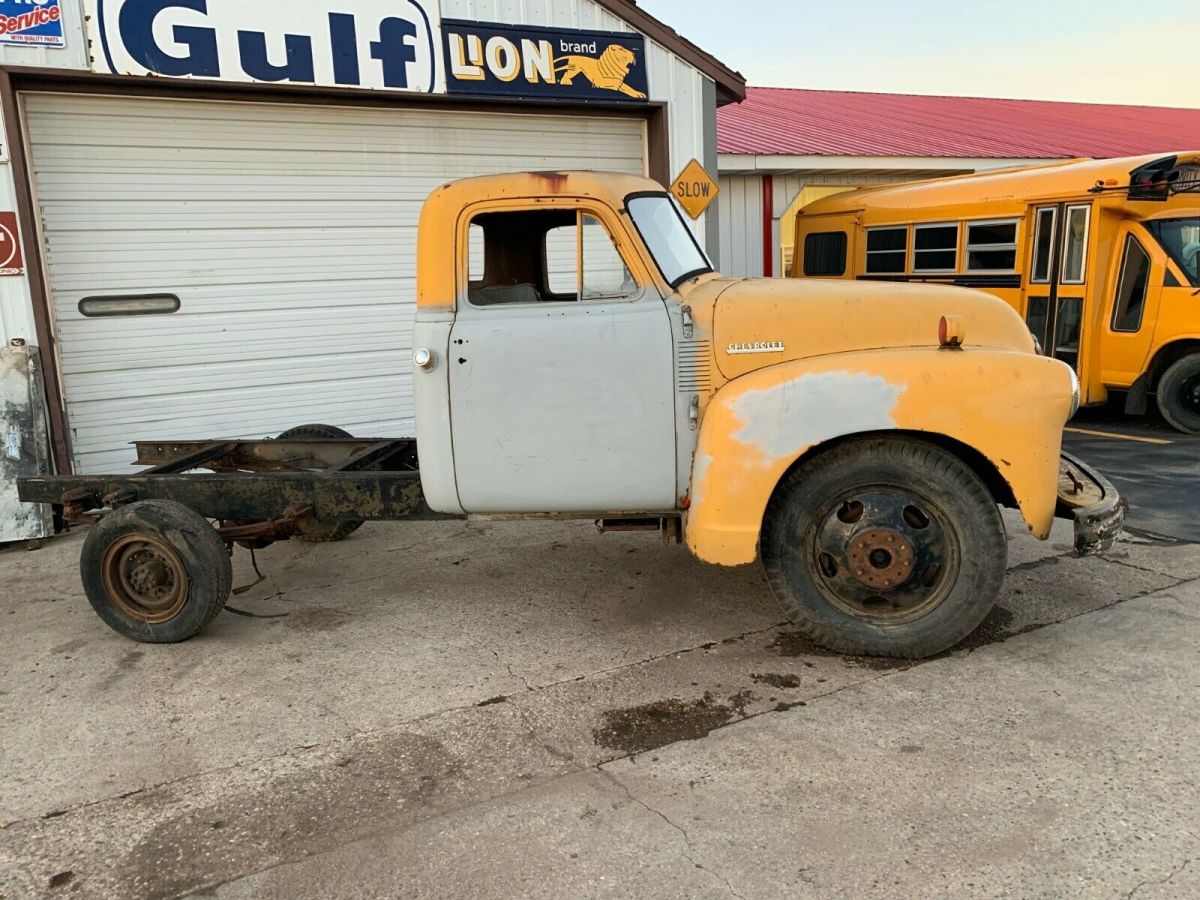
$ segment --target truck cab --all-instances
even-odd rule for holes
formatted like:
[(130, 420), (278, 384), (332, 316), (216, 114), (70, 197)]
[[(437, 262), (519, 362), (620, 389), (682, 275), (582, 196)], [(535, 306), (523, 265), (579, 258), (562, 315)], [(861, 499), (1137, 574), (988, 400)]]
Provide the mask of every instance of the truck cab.
[[(1056, 513), (1089, 510), (1079, 531), (1079, 549), (1092, 552), (1112, 542), (1122, 516), (1111, 487), (1077, 463), (1060, 461), (1062, 428), (1079, 403), (1079, 384), (1070, 366), (1037, 355), (1030, 332), (1014, 310), (984, 292), (928, 286), (722, 278), (714, 269), (668, 192), (645, 178), (584, 172), (542, 172), (474, 178), (445, 185), (428, 198), (421, 218), (414, 372), (422, 485), (428, 505), (441, 513), (485, 516), (548, 515), (648, 521), (677, 518), (689, 550), (706, 563), (737, 566), (761, 559), (786, 609), (819, 640), (850, 652), (926, 654), (964, 637), (989, 610), (1004, 574), (1004, 531), (996, 504), (1018, 507), (1031, 533), (1045, 540)], [(1075, 502), (1060, 496), (1060, 480), (1081, 487)]]

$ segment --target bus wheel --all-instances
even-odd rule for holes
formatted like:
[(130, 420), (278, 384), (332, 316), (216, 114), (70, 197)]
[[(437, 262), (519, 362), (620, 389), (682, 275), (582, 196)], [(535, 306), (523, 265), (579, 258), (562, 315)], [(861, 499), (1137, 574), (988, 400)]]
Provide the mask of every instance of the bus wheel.
[(134, 503), (105, 515), (88, 533), (80, 558), (81, 577), (86, 595), (97, 614), (109, 627), (128, 638), (145, 643), (177, 643), (195, 636), (222, 611), (230, 595), (232, 584), (231, 559), (226, 545), (208, 521), (193, 510), (176, 502), (153, 500)]
[(1178, 431), (1191, 434), (1200, 434), (1200, 354), (1192, 354), (1177, 361), (1168, 368), (1159, 382), (1157, 394), (1160, 411), (1168, 423)]
[(858, 440), (829, 451), (792, 471), (779, 486), (768, 507), (761, 543), (761, 556), (771, 589), (799, 630), (819, 644), (846, 654), (921, 659), (951, 648), (975, 630), (995, 604), (1005, 575), (1007, 552), (1005, 530), (995, 500), (977, 475), (953, 454), (920, 440), (887, 437)]

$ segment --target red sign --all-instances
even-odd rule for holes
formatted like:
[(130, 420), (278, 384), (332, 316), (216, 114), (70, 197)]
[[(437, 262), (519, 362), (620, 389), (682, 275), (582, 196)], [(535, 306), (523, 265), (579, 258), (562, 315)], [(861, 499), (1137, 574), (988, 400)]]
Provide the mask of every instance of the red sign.
[(9, 211), (0, 211), (0, 276), (10, 276), (23, 275), (25, 271), (16, 213)]

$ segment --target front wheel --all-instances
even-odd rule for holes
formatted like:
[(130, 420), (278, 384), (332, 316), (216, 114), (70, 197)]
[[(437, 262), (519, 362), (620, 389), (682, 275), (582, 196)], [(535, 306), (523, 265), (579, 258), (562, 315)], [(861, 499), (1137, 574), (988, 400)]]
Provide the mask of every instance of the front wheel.
[(1192, 354), (1177, 361), (1168, 368), (1160, 380), (1157, 391), (1159, 407), (1164, 418), (1172, 427), (1181, 432), (1191, 434), (1200, 434), (1200, 354)]
[(761, 556), (771, 588), (796, 626), (815, 642), (844, 654), (922, 659), (950, 648), (975, 630), (995, 604), (1005, 575), (1007, 559), (1005, 531), (996, 503), (978, 476), (957, 457), (929, 443), (905, 438), (872, 438), (849, 443), (818, 456), (786, 476), (768, 506), (761, 542)]

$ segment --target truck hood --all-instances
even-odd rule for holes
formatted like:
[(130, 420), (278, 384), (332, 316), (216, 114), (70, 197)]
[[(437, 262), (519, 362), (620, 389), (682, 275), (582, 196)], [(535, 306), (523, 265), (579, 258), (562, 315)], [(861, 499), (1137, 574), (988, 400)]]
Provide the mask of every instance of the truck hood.
[(719, 368), (728, 379), (780, 362), (846, 352), (891, 348), (939, 347), (939, 321), (946, 315), (959, 316), (965, 327), (965, 346), (1035, 353), (1034, 339), (1018, 314), (1006, 302), (984, 292), (943, 285), (916, 285), (879, 282), (800, 279), (736, 279), (714, 278), (694, 284), (683, 299), (700, 308), (714, 304), (714, 349)]

